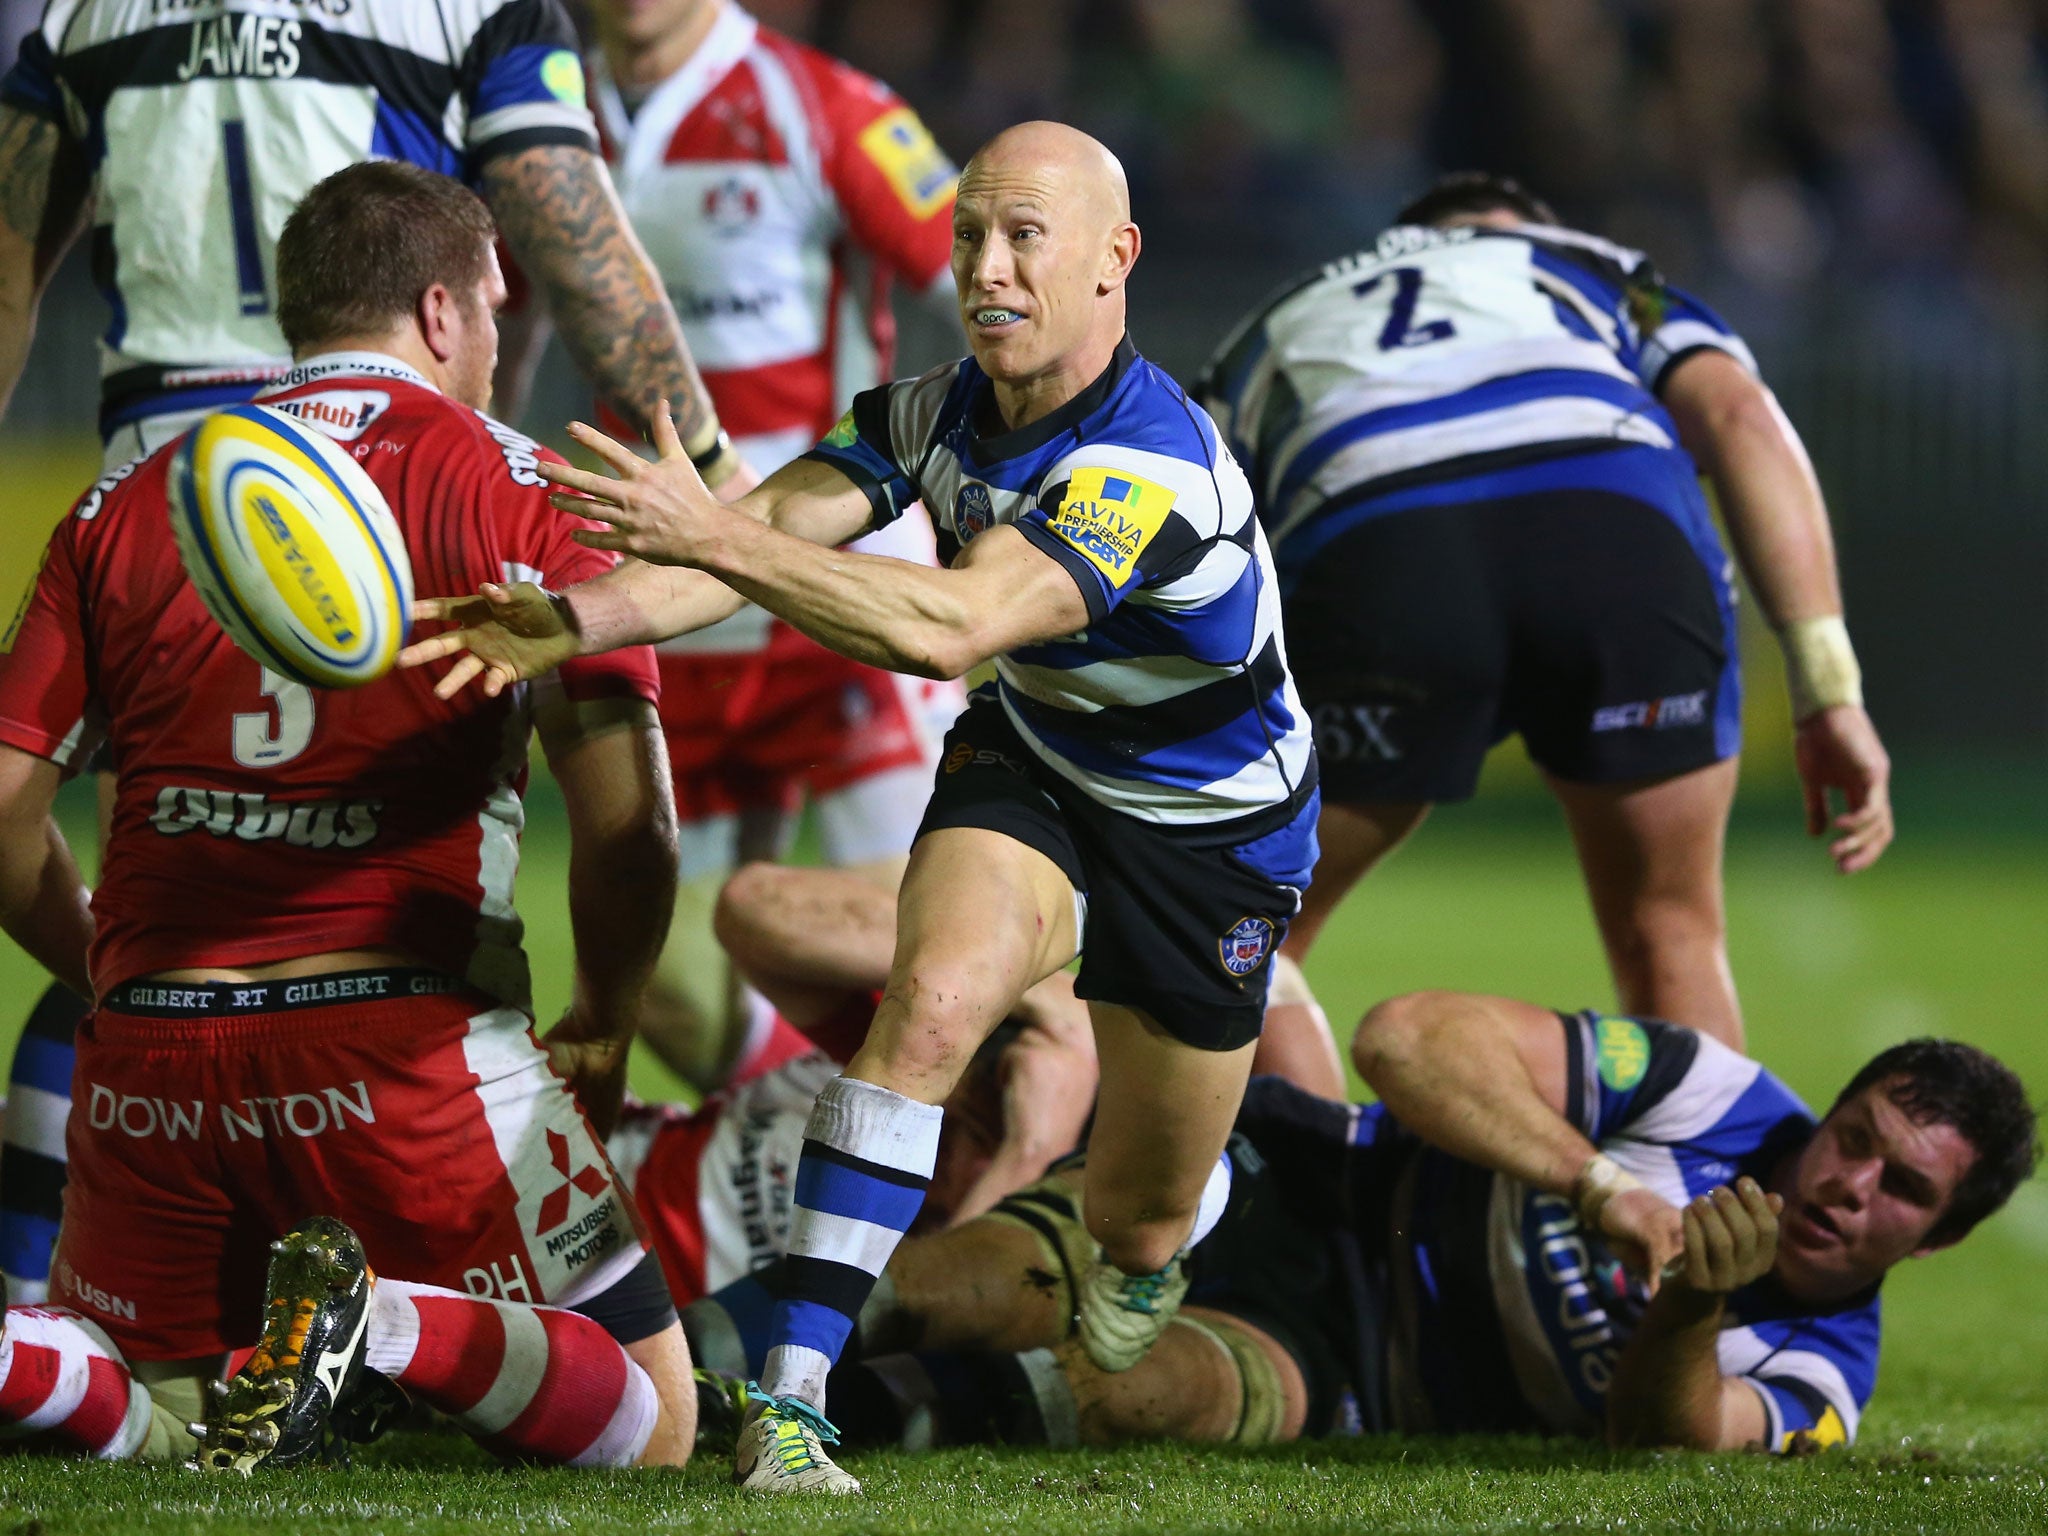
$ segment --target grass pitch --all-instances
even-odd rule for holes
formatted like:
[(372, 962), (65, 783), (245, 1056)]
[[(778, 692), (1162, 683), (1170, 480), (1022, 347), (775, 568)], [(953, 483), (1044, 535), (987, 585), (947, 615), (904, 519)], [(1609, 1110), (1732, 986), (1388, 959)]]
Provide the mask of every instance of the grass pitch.
[[(849, 1504), (777, 1506), (739, 1498), (711, 1463), (671, 1475), (501, 1471), (461, 1440), (406, 1436), (359, 1456), (357, 1467), (232, 1485), (166, 1469), (0, 1459), (0, 1536), (129, 1532), (447, 1532), (476, 1529), (635, 1532), (674, 1527), (723, 1532), (953, 1531), (1327, 1530), (2048, 1531), (2048, 1317), (2038, 1276), (2048, 1259), (2048, 1189), (2038, 1180), (1958, 1251), (1903, 1265), (1888, 1284), (1884, 1363), (1858, 1448), (1795, 1464), (1742, 1455), (1616, 1454), (1568, 1442), (1508, 1439), (1334, 1441), (1235, 1453), (1173, 1446), (1061, 1453), (992, 1450), (850, 1459), (870, 1494)], [(1875, 872), (1844, 882), (1799, 838), (1791, 810), (1765, 803), (1742, 816), (1729, 859), (1731, 946), (1756, 1053), (1820, 1108), (1847, 1074), (1878, 1048), (1916, 1033), (1953, 1033), (1997, 1050), (2048, 1096), (2048, 892), (2041, 837), (2000, 828), (1939, 831), (1908, 807), (1902, 842)], [(1499, 990), (1566, 1007), (1607, 1002), (1609, 989), (1562, 828), (1545, 817), (1480, 811), (1446, 814), (1352, 900), (1310, 967), (1334, 1020), (1349, 1020), (1379, 996), (1423, 985)], [(561, 822), (538, 810), (522, 885), (545, 1018), (566, 1000), (568, 949)], [(7, 1035), (42, 983), (11, 946), (0, 957)], [(641, 1067), (635, 1083), (649, 1097), (664, 1091), (659, 1074)]]

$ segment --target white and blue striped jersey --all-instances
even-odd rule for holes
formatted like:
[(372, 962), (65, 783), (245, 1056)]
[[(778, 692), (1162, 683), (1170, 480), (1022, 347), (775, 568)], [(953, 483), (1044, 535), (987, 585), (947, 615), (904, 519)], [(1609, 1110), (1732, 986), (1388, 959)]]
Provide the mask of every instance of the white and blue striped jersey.
[[(1421, 1413), (1442, 1429), (1523, 1427), (1578, 1434), (1599, 1434), (1615, 1364), (1647, 1302), (1640, 1282), (1626, 1275), (1598, 1236), (1583, 1231), (1571, 1201), (1427, 1149), (1416, 1157), (1412, 1201), (1395, 1257), (1401, 1270), (1427, 1279), (1407, 1290), (1408, 1314), (1394, 1357), (1394, 1403), (1428, 1404)], [(1764, 1181), (1777, 1161), (1802, 1147), (1817, 1121), (1798, 1097), (1759, 1064), (1688, 1028), (1587, 1013), (1563, 1019), (1569, 1049), (1567, 1118), (1618, 1163), (1675, 1206), (1745, 1173)], [(1877, 1289), (1826, 1309), (1793, 1299), (1768, 1277), (1731, 1296), (1718, 1347), (1721, 1370), (1753, 1386), (1765, 1410), (1768, 1449), (1784, 1452), (1801, 1431), (1821, 1446), (1852, 1441), (1876, 1380), (1881, 1322)], [(1360, 1110), (1354, 1135), (1364, 1145), (1406, 1133), (1377, 1104)], [(1520, 1414), (1502, 1415), (1501, 1403), (1519, 1403)]]
[(1314, 786), (1309, 726), (1288, 671), (1272, 562), (1246, 480), (1208, 415), (1125, 339), (1105, 373), (1073, 401), (1023, 428), (1003, 430), (988, 378), (971, 358), (865, 393), (811, 455), (843, 471), (867, 492), (878, 527), (921, 499), (943, 533), (962, 544), (996, 524), (1011, 524), (1070, 573), (1086, 598), (1090, 624), (1077, 634), (1021, 648), (996, 660), (1001, 703), (1020, 735), (1047, 765), (1101, 804), (1150, 823), (1190, 825), (1225, 821), (1297, 800)]
[(1293, 282), (1234, 330), (1196, 389), (1252, 479), (1269, 532), (1277, 545), (1324, 509), (1436, 479), (1571, 453), (1631, 444), (1683, 454), (1656, 392), (1675, 363), (1700, 348), (1718, 349), (1755, 368), (1746, 344), (1703, 304), (1663, 282), (1646, 256), (1592, 236), (1550, 225), (1507, 228), (1398, 226), (1382, 233), (1375, 248), (1343, 257)]
[(473, 180), (490, 157), (550, 143), (597, 149), (573, 28), (559, 0), (52, 0), (0, 88), (0, 101), (58, 124), (87, 150), (95, 201), (91, 269), (113, 314), (102, 344), (102, 434), (149, 417), (243, 401), (290, 363), (274, 318), (276, 240), (303, 193), (332, 172), (368, 158), (392, 158)]

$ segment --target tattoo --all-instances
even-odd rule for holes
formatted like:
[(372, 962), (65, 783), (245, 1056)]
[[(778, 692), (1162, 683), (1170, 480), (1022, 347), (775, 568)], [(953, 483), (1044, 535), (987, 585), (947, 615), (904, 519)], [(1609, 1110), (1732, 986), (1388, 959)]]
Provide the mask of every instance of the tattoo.
[(0, 108), (0, 220), (22, 241), (34, 244), (43, 230), (52, 170), (61, 137), (58, 128), (44, 119), (9, 108)]
[(643, 432), (658, 400), (668, 398), (683, 442), (690, 443), (716, 416), (662, 282), (630, 228), (602, 162), (589, 151), (567, 146), (544, 146), (497, 157), (484, 168), (484, 192), (504, 238), (526, 275), (545, 295), (554, 323), (579, 367), (608, 404)]

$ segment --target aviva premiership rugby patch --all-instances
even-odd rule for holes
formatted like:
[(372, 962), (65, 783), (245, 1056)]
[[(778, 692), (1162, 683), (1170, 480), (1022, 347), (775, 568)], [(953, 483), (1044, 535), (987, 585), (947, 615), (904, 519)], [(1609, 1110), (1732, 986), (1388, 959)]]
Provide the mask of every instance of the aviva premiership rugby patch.
[(857, 144), (882, 173), (913, 217), (920, 220), (931, 218), (947, 203), (957, 183), (957, 172), (913, 111), (909, 107), (899, 107), (881, 115), (860, 133)]
[(1219, 957), (1224, 968), (1234, 977), (1245, 977), (1257, 970), (1270, 952), (1274, 934), (1274, 924), (1268, 919), (1257, 916), (1246, 916), (1238, 921), (1219, 941)]
[(1139, 555), (1161, 529), (1177, 497), (1173, 490), (1124, 471), (1083, 467), (1074, 471), (1065, 495), (1048, 522), (1050, 531), (1090, 560), (1117, 587), (1128, 582)]
[(1596, 1023), (1596, 1068), (1601, 1081), (1610, 1091), (1623, 1092), (1636, 1088), (1645, 1075), (1650, 1061), (1650, 1048), (1647, 1034), (1640, 1025), (1629, 1018), (1602, 1018)]

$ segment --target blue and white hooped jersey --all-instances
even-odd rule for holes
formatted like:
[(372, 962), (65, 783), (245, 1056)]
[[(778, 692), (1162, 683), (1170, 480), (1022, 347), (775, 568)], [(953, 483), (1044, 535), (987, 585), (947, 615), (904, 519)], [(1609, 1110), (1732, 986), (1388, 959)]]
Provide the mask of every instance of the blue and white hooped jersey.
[[(1477, 1170), (1428, 1149), (1418, 1159), (1413, 1209), (1398, 1259), (1431, 1282), (1416, 1287), (1418, 1343), (1410, 1360), (1415, 1387), (1436, 1407), (1440, 1428), (1505, 1427), (1496, 1416), (1483, 1425), (1458, 1424), (1461, 1405), (1519, 1399), (1533, 1428), (1580, 1434), (1600, 1433), (1614, 1367), (1647, 1301), (1640, 1282), (1625, 1275), (1600, 1238), (1583, 1232), (1571, 1201), (1497, 1174), (1476, 1180), (1457, 1176)], [(1777, 1161), (1801, 1147), (1816, 1123), (1806, 1105), (1759, 1064), (1690, 1029), (1588, 1013), (1564, 1018), (1569, 1057), (1567, 1118), (1618, 1163), (1675, 1206), (1745, 1173), (1763, 1180)], [(1828, 1310), (1794, 1300), (1767, 1278), (1732, 1296), (1718, 1346), (1720, 1369), (1749, 1382), (1765, 1407), (1767, 1449), (1783, 1452), (1800, 1431), (1822, 1446), (1851, 1442), (1876, 1381), (1881, 1308), (1876, 1289)], [(1356, 1135), (1363, 1143), (1403, 1131), (1376, 1105), (1361, 1109)], [(1460, 1261), (1485, 1273), (1467, 1286), (1439, 1284)], [(1493, 1318), (1472, 1315), (1469, 1304), (1489, 1301)]]
[(1258, 492), (1261, 515), (1278, 545), (1330, 503), (1349, 503), (1423, 482), (1569, 453), (1632, 444), (1684, 454), (1656, 392), (1674, 363), (1702, 348), (1718, 349), (1755, 368), (1747, 346), (1703, 304), (1663, 282), (1645, 254), (1553, 225), (1512, 228), (1398, 226), (1382, 233), (1375, 248), (1341, 258), (1295, 281), (1231, 333), (1195, 391), (1215, 415)]
[(833, 465), (867, 491), (878, 527), (921, 499), (942, 530), (963, 545), (997, 524), (1011, 524), (1070, 573), (1086, 599), (1091, 622), (1081, 633), (1021, 648), (996, 660), (1002, 706), (1024, 739), (1046, 764), (1103, 805), (1142, 820), (1173, 825), (1215, 824), (1305, 797), (1315, 780), (1310, 732), (1287, 666), (1271, 557), (1245, 479), (1208, 415), (1125, 339), (1101, 378), (1058, 411), (1014, 431), (1001, 430), (988, 378), (971, 358), (858, 396), (852, 409), (809, 456)]
[(147, 417), (245, 400), (290, 363), (275, 317), (275, 243), (289, 214), (308, 189), (339, 168), (369, 158), (400, 159), (470, 180), (495, 155), (553, 143), (597, 150), (573, 28), (559, 0), (52, 0), (0, 88), (5, 104), (55, 122), (86, 148), (95, 190), (92, 272), (113, 313), (102, 347), (102, 434)]

